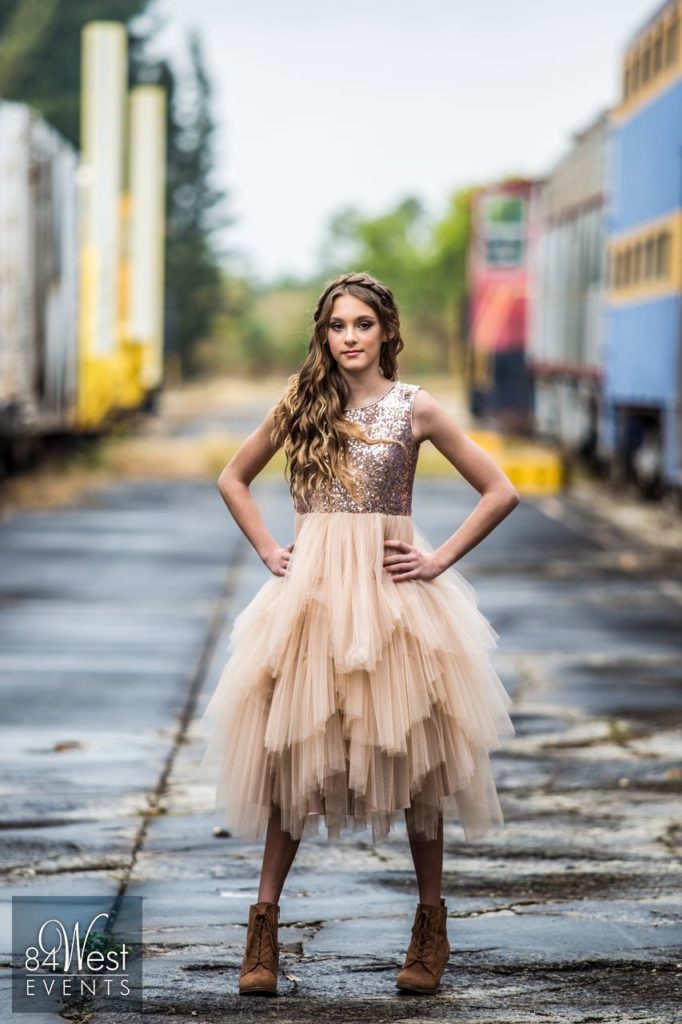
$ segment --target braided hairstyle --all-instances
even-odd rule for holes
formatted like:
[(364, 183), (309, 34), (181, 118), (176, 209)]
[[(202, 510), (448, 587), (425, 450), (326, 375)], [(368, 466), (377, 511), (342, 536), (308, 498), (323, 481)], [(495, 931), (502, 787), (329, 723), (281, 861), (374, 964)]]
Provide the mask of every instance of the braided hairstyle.
[(274, 410), (274, 424), (270, 440), (277, 449), (282, 444), (286, 455), (290, 492), (293, 498), (312, 492), (328, 491), (333, 479), (337, 477), (354, 499), (358, 500), (357, 482), (347, 461), (348, 439), (353, 438), (369, 444), (394, 443), (404, 447), (403, 442), (392, 438), (368, 438), (360, 424), (346, 419), (343, 414), (349, 399), (349, 390), (329, 347), (327, 333), (335, 299), (347, 292), (373, 308), (386, 335), (380, 350), (380, 371), (387, 380), (397, 380), (397, 354), (405, 347), (401, 337), (398, 309), (392, 292), (385, 284), (365, 273), (350, 273), (342, 275), (327, 283), (317, 301), (313, 315), (314, 329), (308, 345), (308, 353), (299, 371), (289, 376), (286, 392)]

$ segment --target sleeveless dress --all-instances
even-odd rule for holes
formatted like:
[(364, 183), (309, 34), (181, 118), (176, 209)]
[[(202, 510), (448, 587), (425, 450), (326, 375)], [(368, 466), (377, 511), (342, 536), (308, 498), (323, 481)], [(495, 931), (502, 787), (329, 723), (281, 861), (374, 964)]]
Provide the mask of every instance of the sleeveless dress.
[(428, 553), (434, 549), (411, 519), (412, 491), (420, 444), (412, 436), (412, 405), (419, 386), (396, 380), (385, 396), (369, 406), (345, 409), (344, 416), (361, 424), (367, 436), (397, 439), (403, 444), (373, 444), (349, 438), (349, 460), (358, 468), (363, 490), (358, 504), (337, 479), (326, 495), (308, 495), (295, 503), (294, 547), (284, 576), (269, 578), (233, 622), (226, 663), (201, 721), (212, 731), (198, 772), (215, 787), (215, 808), (222, 808), (226, 828), (243, 839), (257, 839), (263, 834), (273, 805), (280, 806), (282, 827), (295, 838), (318, 831), (323, 816), (329, 838), (337, 838), (343, 828), (371, 828), (374, 842), (387, 836), (397, 815), (409, 807), (414, 829), (428, 839), (436, 836), (439, 815), (461, 824), (467, 841), (504, 826), (489, 756), (514, 729), (508, 713), (512, 702), (493, 668), (490, 655), (500, 637), (479, 610), (473, 587), (452, 567), (431, 580), (394, 581), (383, 565), (385, 538), (401, 539)]

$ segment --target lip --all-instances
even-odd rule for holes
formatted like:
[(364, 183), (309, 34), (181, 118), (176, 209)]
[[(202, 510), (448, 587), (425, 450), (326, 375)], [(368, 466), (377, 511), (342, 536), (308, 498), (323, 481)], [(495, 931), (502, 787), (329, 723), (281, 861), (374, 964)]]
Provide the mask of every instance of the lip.
[(361, 350), (345, 350), (342, 355), (351, 356), (361, 354)]

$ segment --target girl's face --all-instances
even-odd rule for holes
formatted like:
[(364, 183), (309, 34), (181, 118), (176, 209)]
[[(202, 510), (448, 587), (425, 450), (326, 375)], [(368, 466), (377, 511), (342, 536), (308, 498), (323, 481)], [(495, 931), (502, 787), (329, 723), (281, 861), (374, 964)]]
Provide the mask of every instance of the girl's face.
[(385, 337), (385, 332), (377, 315), (369, 305), (352, 295), (345, 293), (335, 299), (327, 330), (327, 338), (331, 353), (341, 370), (353, 374), (379, 364), (381, 345)]

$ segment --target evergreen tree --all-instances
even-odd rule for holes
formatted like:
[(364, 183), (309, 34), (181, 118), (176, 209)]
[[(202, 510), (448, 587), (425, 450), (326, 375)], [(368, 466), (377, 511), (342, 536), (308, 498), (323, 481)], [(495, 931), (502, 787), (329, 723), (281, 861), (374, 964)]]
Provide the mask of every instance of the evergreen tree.
[(167, 338), (169, 350), (176, 352), (183, 377), (192, 375), (199, 370), (195, 354), (198, 343), (207, 336), (216, 314), (222, 310), (225, 295), (221, 262), (226, 254), (216, 242), (216, 233), (233, 222), (225, 211), (226, 192), (213, 184), (215, 126), (211, 110), (212, 88), (206, 71), (199, 36), (194, 32), (190, 37), (190, 72), (181, 89), (166, 66), (166, 86), (169, 92), (167, 216), (168, 221), (167, 268), (168, 299)]
[(84, 25), (92, 20), (115, 20), (127, 24), (131, 70), (137, 65), (146, 39), (131, 28), (130, 22), (146, 11), (152, 0), (16, 0), (0, 0), (0, 97), (27, 103), (41, 112), (61, 133), (78, 147), (80, 134), (79, 102), (80, 98), (81, 32)]
[(223, 309), (225, 290), (222, 283), (221, 262), (225, 254), (218, 249), (215, 232), (231, 222), (220, 208), (226, 195), (212, 185), (215, 128), (211, 111), (212, 90), (197, 35), (190, 36), (190, 71), (187, 79), (179, 80), (169, 61), (149, 61), (146, 51), (161, 23), (151, 0), (0, 0), (0, 97), (29, 103), (78, 148), (80, 141), (80, 97), (81, 31), (92, 20), (114, 20), (126, 24), (128, 37), (128, 83), (159, 82), (167, 91), (167, 141), (166, 350), (176, 353), (183, 377), (195, 371), (194, 349), (210, 329), (214, 316)]

